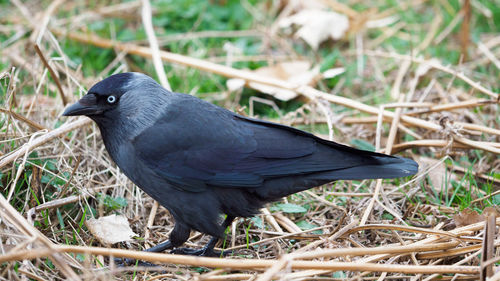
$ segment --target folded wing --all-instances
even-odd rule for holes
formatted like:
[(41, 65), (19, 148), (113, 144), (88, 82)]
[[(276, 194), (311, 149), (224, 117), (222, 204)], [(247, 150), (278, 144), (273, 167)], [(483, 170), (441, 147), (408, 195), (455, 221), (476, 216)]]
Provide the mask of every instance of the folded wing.
[(282, 125), (243, 117), (205, 102), (183, 97), (174, 108), (170, 107), (163, 117), (157, 121), (155, 125), (145, 130), (133, 140), (135, 150), (153, 171), (175, 187), (186, 191), (197, 192), (203, 191), (212, 186), (234, 188), (258, 188), (268, 179), (300, 175), (316, 175), (320, 178), (329, 180), (375, 178), (391, 178), (411, 175), (416, 172), (416, 163), (411, 160), (355, 149), (319, 138), (306, 132)]

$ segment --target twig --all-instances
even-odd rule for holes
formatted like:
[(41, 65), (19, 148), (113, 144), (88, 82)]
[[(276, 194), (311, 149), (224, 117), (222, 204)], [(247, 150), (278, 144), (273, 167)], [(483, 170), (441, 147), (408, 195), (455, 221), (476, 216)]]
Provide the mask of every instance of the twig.
[(415, 115), (428, 113), (435, 112), (446, 111), (450, 111), (455, 109), (475, 107), (488, 104), (493, 104), (498, 103), (498, 101), (487, 99), (471, 99), (473, 100), (469, 100), (455, 103), (442, 104), (430, 106), (429, 109), (411, 111), (406, 113), (408, 115)]
[(16, 119), (21, 121), (25, 123), (34, 129), (39, 130), (41, 130), (48, 129), (42, 125), (38, 124), (38, 123), (27, 118), (17, 113), (6, 109), (0, 108), (0, 112), (5, 112), (3, 113), (9, 114)]
[(336, 249), (318, 250), (300, 253), (292, 253), (287, 255), (292, 256), (294, 260), (304, 259), (313, 259), (325, 257), (355, 256), (371, 255), (386, 253), (396, 254), (407, 254), (449, 249), (458, 245), (460, 242), (454, 242), (436, 243), (424, 245), (414, 245), (392, 246), (381, 246), (373, 248), (354, 248)]
[[(150, 234), (150, 230), (153, 225), (154, 221), (158, 208), (159, 204), (158, 201), (155, 200), (151, 209), (148, 219), (144, 236), (145, 241), (147, 241), (149, 238)], [(146, 247), (148, 248), (147, 245), (146, 243)]]
[[(219, 268), (262, 270), (270, 267), (279, 261), (273, 260), (251, 259), (224, 259), (204, 257), (198, 257), (170, 254), (166, 254), (96, 247), (88, 247), (64, 245), (57, 245), (50, 249), (40, 249), (36, 251), (27, 250), (8, 253), (0, 256), (0, 262), (13, 261), (45, 257), (57, 252), (89, 254), (125, 258), (130, 258), (145, 261), (161, 263), (170, 263), (194, 266), (214, 267)], [(434, 273), (448, 273), (479, 274), (479, 266), (435, 266), (421, 265), (417, 266), (411, 265), (392, 265), (354, 262), (310, 261), (292, 260), (290, 264), (291, 269), (315, 269), (335, 271), (339, 270), (356, 271), (387, 272), (410, 273), (421, 273), (425, 274)]]
[[(450, 144), (448, 141), (444, 140), (422, 139), (424, 140), (419, 140), (406, 142), (394, 145), (393, 150), (393, 154), (407, 149), (418, 147), (445, 147)], [(500, 148), (500, 143), (482, 142), (476, 141), (475, 144), (480, 145), (487, 145), (496, 148)], [(471, 147), (461, 143), (454, 143), (452, 148), (466, 149)]]
[(420, 253), (417, 255), (418, 259), (427, 259), (446, 258), (450, 258), (454, 256), (461, 255), (475, 251), (480, 250), (482, 246), (481, 244), (478, 244), (474, 245), (467, 246), (451, 249), (447, 249), (443, 251), (432, 252), (426, 253)]
[(268, 281), (272, 280), (275, 275), (284, 268), (288, 266), (292, 260), (290, 256), (286, 255), (282, 257), (268, 269), (262, 274), (259, 277), (256, 281)]
[(142, 0), (142, 19), (143, 25), (147, 35), (149, 41), (152, 57), (153, 63), (161, 85), (167, 89), (167, 90), (172, 91), (166, 75), (160, 56), (158, 42), (153, 28), (151, 12), (151, 6), (149, 0)]
[(63, 90), (60, 82), (58, 77), (55, 73), (51, 66), (49, 64), (45, 57), (41, 51), (38, 45), (39, 44), (34, 44), (34, 47), (36, 52), (45, 66), (49, 71), (56, 84), (60, 95), (64, 106), (68, 105), (66, 104), (68, 103)]
[(42, 38), (45, 32), (47, 26), (52, 15), (56, 10), (64, 1), (65, 0), (55, 0), (48, 6), (44, 13), (41, 23), (34, 26), (34, 29), (30, 37), (30, 41), (31, 41), (35, 44), (40, 44)]
[(384, 224), (370, 224), (372, 225), (367, 225), (355, 227), (346, 232), (344, 236), (351, 234), (351, 233), (363, 230), (374, 229), (397, 230), (410, 232), (427, 234), (440, 236), (443, 237), (443, 236), (461, 240), (466, 240), (479, 241), (482, 239), (474, 239), (470, 238), (462, 237), (461, 236), (448, 231), (436, 230), (429, 229), (409, 226), (396, 225)]
[(490, 51), (486, 45), (479, 41), (478, 46), (479, 51), (483, 53), (499, 70), (500, 68), (500, 60), (497, 59), (494, 54)]
[[(454, 121), (454, 125), (455, 124), (468, 130), (473, 130), (479, 132), (492, 134), (496, 135), (500, 135), (500, 130), (480, 125), (462, 122)], [(368, 116), (366, 117), (345, 117), (340, 121), (347, 124), (365, 124), (376, 123), (378, 120), (377, 116)], [(389, 121), (392, 119), (390, 118), (385, 117), (384, 120)], [(406, 114), (404, 115), (400, 118), (404, 121)]]
[(492, 146), (488, 143), (489, 144), (485, 144), (485, 142), (479, 142), (470, 140), (463, 137), (460, 137), (455, 135), (454, 134), (453, 139), (461, 143), (477, 149), (488, 151), (496, 154), (500, 154), (500, 148), (496, 148)]
[(480, 276), (481, 280), (485, 280), (493, 275), (493, 264), (486, 265), (485, 263), (493, 258), (495, 246), (494, 243), (496, 228), (495, 221), (496, 223), (496, 217), (494, 213), (493, 214), (489, 213), (491, 214), (486, 214), (486, 220), (483, 237), (483, 241), (481, 259), (481, 269)]

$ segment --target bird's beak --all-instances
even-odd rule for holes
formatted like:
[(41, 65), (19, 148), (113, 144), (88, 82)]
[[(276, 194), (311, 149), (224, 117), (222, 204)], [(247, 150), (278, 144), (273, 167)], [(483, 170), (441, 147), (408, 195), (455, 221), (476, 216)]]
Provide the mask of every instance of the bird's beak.
[(66, 109), (62, 115), (65, 116), (89, 115), (93, 115), (102, 113), (102, 111), (97, 105), (95, 101), (95, 96), (91, 94), (88, 94), (83, 97), (77, 102), (71, 105)]

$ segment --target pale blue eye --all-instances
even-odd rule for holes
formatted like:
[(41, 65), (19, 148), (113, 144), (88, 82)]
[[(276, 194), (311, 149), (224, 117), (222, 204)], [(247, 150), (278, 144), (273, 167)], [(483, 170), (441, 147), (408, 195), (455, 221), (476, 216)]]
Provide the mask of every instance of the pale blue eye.
[(108, 95), (107, 102), (111, 104), (112, 104), (116, 102), (116, 97), (112, 95), (110, 95), (109, 97)]

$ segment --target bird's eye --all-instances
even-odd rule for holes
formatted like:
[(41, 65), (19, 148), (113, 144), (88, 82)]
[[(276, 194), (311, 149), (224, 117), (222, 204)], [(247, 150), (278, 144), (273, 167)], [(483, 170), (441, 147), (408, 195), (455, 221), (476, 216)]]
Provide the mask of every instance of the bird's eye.
[(112, 95), (110, 95), (109, 97), (108, 95), (107, 102), (110, 104), (112, 104), (116, 102), (116, 97)]

